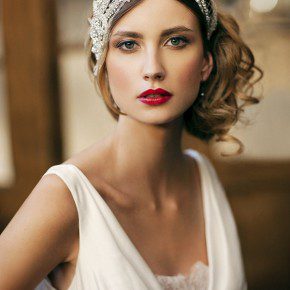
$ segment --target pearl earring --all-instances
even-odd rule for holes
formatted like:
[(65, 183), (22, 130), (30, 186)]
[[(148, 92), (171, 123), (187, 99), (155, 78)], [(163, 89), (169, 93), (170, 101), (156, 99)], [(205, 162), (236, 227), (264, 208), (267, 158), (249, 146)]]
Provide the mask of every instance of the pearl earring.
[(205, 95), (203, 88), (203, 84), (201, 81), (200, 90), (200, 94), (203, 98)]

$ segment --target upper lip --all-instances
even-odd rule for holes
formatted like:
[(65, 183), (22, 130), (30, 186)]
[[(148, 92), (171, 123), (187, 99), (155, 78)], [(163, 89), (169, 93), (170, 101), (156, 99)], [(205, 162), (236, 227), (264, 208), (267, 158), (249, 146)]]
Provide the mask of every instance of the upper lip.
[(169, 96), (173, 95), (169, 92), (161, 88), (156, 88), (158, 89), (153, 90), (155, 89), (149, 89), (145, 91), (138, 96), (138, 98), (146, 97), (148, 95), (164, 95)]

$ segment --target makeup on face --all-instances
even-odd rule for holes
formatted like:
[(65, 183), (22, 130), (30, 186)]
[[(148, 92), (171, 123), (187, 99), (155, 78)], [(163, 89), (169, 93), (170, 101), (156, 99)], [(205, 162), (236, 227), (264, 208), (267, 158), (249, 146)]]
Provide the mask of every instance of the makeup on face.
[[(197, 97), (203, 63), (203, 44), (197, 17), (177, 1), (173, 1), (169, 4), (167, 0), (157, 1), (145, 1), (121, 18), (110, 34), (109, 43), (109, 48), (106, 60), (110, 90), (115, 102), (122, 111), (136, 119), (146, 121), (149, 117), (159, 123), (170, 119), (183, 113), (190, 107)], [(168, 93), (157, 91), (157, 87)], [(164, 16), (161, 22), (159, 18), (160, 14)], [(157, 8), (152, 13), (152, 5)], [(160, 114), (153, 115), (157, 110)], [(141, 98), (142, 91), (146, 92)]]
[(138, 96), (138, 98), (141, 102), (146, 104), (149, 105), (154, 105), (152, 106), (160, 105), (164, 103), (165, 103), (171, 99), (172, 95), (171, 93), (161, 88), (159, 88), (155, 90), (154, 89), (150, 89), (145, 91)]
[[(184, 47), (191, 42), (192, 34), (196, 32), (195, 31), (183, 25), (178, 25), (161, 31), (160, 37), (160, 41), (170, 36), (173, 36), (167, 40), (177, 40), (183, 44), (181, 45), (170, 45), (174, 48), (182, 48)], [(124, 45), (128, 44), (129, 43), (137, 45), (138, 43), (134, 40), (144, 40), (144, 36), (140, 33), (139, 32), (131, 31), (120, 30), (118, 31), (112, 35), (111, 40), (112, 46), (119, 49), (124, 52), (132, 52), (135, 50), (133, 49), (124, 49)]]

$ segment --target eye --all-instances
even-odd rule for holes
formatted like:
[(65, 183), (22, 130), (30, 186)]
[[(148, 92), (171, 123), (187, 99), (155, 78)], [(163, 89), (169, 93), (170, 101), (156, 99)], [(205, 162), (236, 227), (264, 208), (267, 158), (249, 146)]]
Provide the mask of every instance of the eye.
[[(120, 50), (127, 51), (133, 51), (134, 45), (134, 44), (138, 44), (136, 42), (131, 40), (127, 40), (127, 41), (120, 42), (115, 45), (115, 47), (119, 48)], [(177, 36), (169, 39), (169, 41), (174, 41), (171, 43), (179, 44), (181, 40), (182, 43), (183, 41), (183, 45), (171, 45), (174, 47), (181, 47), (181, 48), (185, 46), (190, 42), (186, 37), (182, 36)], [(122, 48), (124, 47), (128, 48), (126, 49)]]
[[(120, 50), (129, 51), (133, 49), (131, 49), (130, 48), (132, 48), (132, 44), (136, 44), (136, 43), (135, 41), (131, 41), (127, 40), (129, 41), (124, 41), (117, 44), (116, 47), (122, 49)], [(124, 49), (122, 48), (125, 44), (126, 48), (128, 48), (127, 44), (129, 44), (129, 48), (129, 49)]]
[(178, 47), (184, 47), (187, 43), (188, 45), (189, 41), (186, 37), (181, 36), (177, 36), (175, 37), (170, 38), (169, 42), (170, 41), (172, 41), (173, 45), (175, 43), (176, 45), (176, 41), (178, 43), (180, 43), (181, 40), (185, 45), (180, 46), (172, 45)]

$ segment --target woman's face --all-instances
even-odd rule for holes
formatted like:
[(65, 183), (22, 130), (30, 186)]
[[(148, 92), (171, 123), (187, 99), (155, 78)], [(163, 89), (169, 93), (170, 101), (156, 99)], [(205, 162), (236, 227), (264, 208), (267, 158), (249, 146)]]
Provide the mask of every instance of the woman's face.
[[(106, 63), (109, 85), (114, 100), (122, 112), (139, 121), (152, 124), (163, 124), (180, 117), (193, 103), (197, 97), (201, 81), (207, 80), (212, 68), (212, 55), (207, 61), (204, 55), (202, 39), (198, 19), (186, 6), (175, 0), (144, 0), (121, 18), (112, 29)], [(168, 102), (155, 106), (142, 103), (137, 97), (146, 90), (161, 88), (168, 91), (173, 95)], [(184, 26), (187, 31), (179, 31), (162, 36), (162, 32), (177, 26)], [(135, 32), (143, 36), (136, 38), (132, 36), (118, 35), (120, 31)]]

